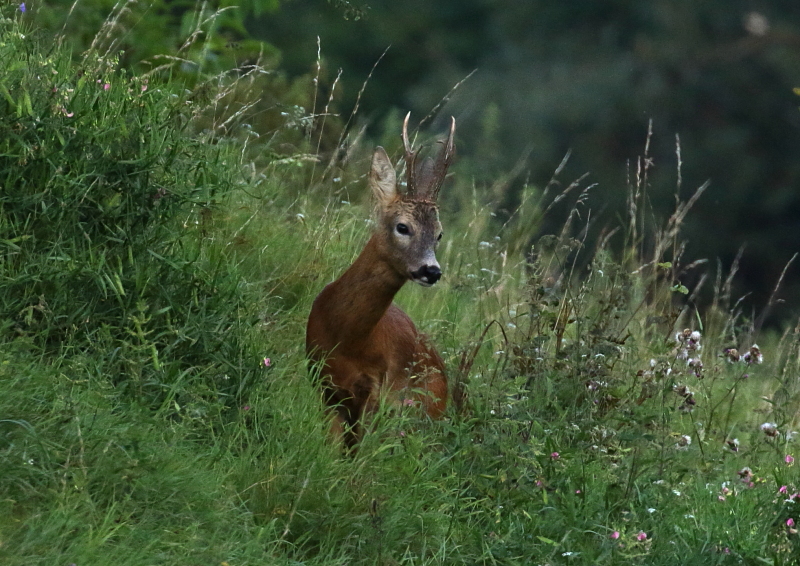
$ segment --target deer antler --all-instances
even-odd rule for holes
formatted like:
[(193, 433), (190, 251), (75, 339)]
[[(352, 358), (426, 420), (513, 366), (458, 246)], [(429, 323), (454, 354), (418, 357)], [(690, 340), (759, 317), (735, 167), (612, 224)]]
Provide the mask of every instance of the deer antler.
[(420, 150), (413, 151), (412, 146), (409, 141), (407, 130), (411, 112), (409, 111), (404, 120), (401, 135), (405, 151), (406, 171), (408, 195), (413, 196), (416, 191), (416, 159)]
[(416, 162), (420, 149), (414, 151), (408, 139), (407, 127), (410, 116), (410, 111), (405, 117), (401, 134), (405, 152), (408, 197), (416, 197), (431, 198), (434, 202), (437, 198), (455, 153), (454, 139), (455, 119), (451, 116), (451, 123), (448, 139), (444, 143), (445, 147), (440, 153), (436, 161), (428, 158), (418, 167)]
[(446, 176), (449, 167), (455, 154), (454, 136), (455, 128), (455, 118), (451, 116), (451, 124), (447, 142), (442, 142), (445, 146), (439, 155), (433, 170), (433, 175), (432, 184), (429, 190), (433, 200), (437, 200), (439, 192)]

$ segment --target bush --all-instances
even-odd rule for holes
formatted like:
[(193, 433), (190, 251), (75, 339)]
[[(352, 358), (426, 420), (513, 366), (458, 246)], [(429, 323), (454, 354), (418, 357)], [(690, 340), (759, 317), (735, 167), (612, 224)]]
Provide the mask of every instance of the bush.
[(192, 133), (192, 117), (198, 113), (190, 91), (173, 92), (168, 85), (153, 85), (118, 68), (114, 60), (90, 52), (75, 65), (66, 49), (49, 45), (34, 33), (21, 33), (16, 24), (6, 19), (0, 26), (0, 222), (1, 326), (4, 340), (22, 336), (50, 355), (70, 348), (100, 351), (108, 363), (106, 370), (116, 384), (131, 389), (144, 402), (158, 407), (168, 398), (167, 389), (192, 378), (193, 368), (212, 365), (211, 379), (228, 395), (237, 392), (247, 371), (230, 361), (241, 358), (243, 332), (239, 330), (238, 309), (241, 299), (235, 274), (206, 265), (204, 234), (213, 210), (235, 188), (241, 160), (226, 141)]

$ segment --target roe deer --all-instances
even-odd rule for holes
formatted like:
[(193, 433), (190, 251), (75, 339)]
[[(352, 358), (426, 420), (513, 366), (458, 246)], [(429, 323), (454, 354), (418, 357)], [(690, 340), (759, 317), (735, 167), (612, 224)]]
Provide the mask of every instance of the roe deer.
[(334, 413), (332, 432), (351, 447), (360, 439), (363, 416), (375, 413), (382, 393), (388, 393), (395, 403), (418, 404), (432, 417), (439, 417), (445, 409), (448, 391), (443, 361), (426, 337), (418, 332), (412, 320), (391, 301), (408, 279), (426, 287), (435, 284), (441, 277), (440, 266), (435, 257), (435, 250), (442, 235), (437, 206), (438, 194), (454, 154), (455, 119), (451, 118), (449, 136), (436, 159), (429, 158), (417, 164), (419, 150), (413, 151), (407, 133), (409, 113), (403, 122), (402, 137), (405, 153), (407, 188), (403, 193), (398, 187), (394, 167), (382, 146), (373, 152), (369, 183), (378, 205), (375, 231), (354, 263), (335, 281), (326, 286), (314, 301), (307, 324), (306, 351), (311, 361), (320, 362), (326, 404)]

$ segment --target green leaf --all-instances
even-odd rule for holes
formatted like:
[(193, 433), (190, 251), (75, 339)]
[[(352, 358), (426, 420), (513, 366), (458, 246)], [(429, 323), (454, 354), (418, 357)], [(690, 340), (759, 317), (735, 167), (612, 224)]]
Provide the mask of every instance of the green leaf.
[(672, 287), (672, 291), (680, 293), (686, 295), (689, 291), (687, 287), (679, 283)]

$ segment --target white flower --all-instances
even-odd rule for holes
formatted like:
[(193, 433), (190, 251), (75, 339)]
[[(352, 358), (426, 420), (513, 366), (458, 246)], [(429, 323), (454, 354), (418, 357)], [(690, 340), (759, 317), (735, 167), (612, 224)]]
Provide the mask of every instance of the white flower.
[(760, 430), (765, 434), (770, 437), (776, 437), (778, 434), (778, 424), (770, 422), (766, 422), (760, 425)]
[(742, 361), (748, 364), (759, 364), (763, 363), (763, 356), (757, 344), (753, 344), (748, 352), (745, 353), (741, 358)]

